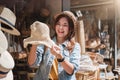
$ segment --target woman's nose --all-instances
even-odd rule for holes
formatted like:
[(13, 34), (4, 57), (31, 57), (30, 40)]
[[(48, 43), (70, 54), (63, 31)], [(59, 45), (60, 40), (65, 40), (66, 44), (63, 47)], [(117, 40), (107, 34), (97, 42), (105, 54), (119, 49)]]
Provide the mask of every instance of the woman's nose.
[(60, 25), (59, 28), (62, 29), (63, 27), (64, 26)]

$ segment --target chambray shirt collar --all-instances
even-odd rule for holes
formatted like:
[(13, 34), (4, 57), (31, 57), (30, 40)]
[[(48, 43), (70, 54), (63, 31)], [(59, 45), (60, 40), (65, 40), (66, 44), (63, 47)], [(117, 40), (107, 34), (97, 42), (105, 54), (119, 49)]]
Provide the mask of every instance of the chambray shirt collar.
[[(67, 39), (66, 41), (65, 41), (61, 44), (63, 47), (67, 47), (68, 41)], [(54, 36), (52, 40), (56, 43), (57, 43), (56, 38), (56, 36), (55, 38)]]

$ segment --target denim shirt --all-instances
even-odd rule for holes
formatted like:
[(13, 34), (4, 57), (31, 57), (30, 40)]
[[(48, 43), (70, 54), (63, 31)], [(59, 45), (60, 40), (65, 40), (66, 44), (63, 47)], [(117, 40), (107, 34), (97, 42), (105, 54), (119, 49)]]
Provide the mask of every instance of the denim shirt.
[[(58, 64), (58, 77), (59, 79), (57, 80), (76, 80), (75, 73), (79, 68), (80, 64), (80, 53), (81, 51), (79, 43), (76, 43), (72, 52), (70, 54), (69, 51), (66, 47), (68, 42), (67, 40), (62, 44), (58, 46), (61, 48), (61, 52), (62, 54), (65, 58), (65, 60), (67, 60), (74, 65), (74, 70), (73, 74), (70, 74), (72, 75), (66, 73), (66, 72), (63, 68), (59, 62)], [(49, 80), (48, 78), (50, 70), (51, 70), (52, 63), (55, 57), (50, 53), (50, 49), (48, 47), (47, 50), (46, 49), (44, 53), (44, 45), (41, 45), (37, 47), (37, 52), (36, 50), (37, 57), (36, 61), (33, 66), (37, 65), (38, 67), (39, 65), (39, 69), (37, 71), (35, 76), (33, 80)], [(54, 36), (53, 41), (56, 42), (56, 38)]]

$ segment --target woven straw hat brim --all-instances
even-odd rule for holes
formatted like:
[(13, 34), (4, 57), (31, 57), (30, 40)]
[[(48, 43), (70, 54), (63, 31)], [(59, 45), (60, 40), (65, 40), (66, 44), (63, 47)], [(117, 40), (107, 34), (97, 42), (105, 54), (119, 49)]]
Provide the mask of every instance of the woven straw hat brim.
[(37, 39), (30, 37), (25, 39), (24, 40), (24, 48), (26, 48), (28, 44), (39, 45), (41, 44), (46, 46), (50, 48), (54, 45), (56, 44), (51, 40), (50, 39), (48, 40), (43, 40)]

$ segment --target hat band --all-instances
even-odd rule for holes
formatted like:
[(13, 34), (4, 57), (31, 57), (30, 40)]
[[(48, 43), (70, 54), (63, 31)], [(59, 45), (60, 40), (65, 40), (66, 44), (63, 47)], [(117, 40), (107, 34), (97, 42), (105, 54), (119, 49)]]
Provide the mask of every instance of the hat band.
[[(12, 69), (10, 69), (4, 68), (1, 64), (0, 66), (0, 74), (4, 73), (2, 74), (7, 73)], [(4, 72), (3, 73), (3, 71), (4, 71)]]
[(14, 27), (14, 25), (4, 18), (0, 16), (0, 19), (6, 22), (10, 25)]
[(6, 74), (10, 71), (7, 72), (0, 71), (0, 74)]

